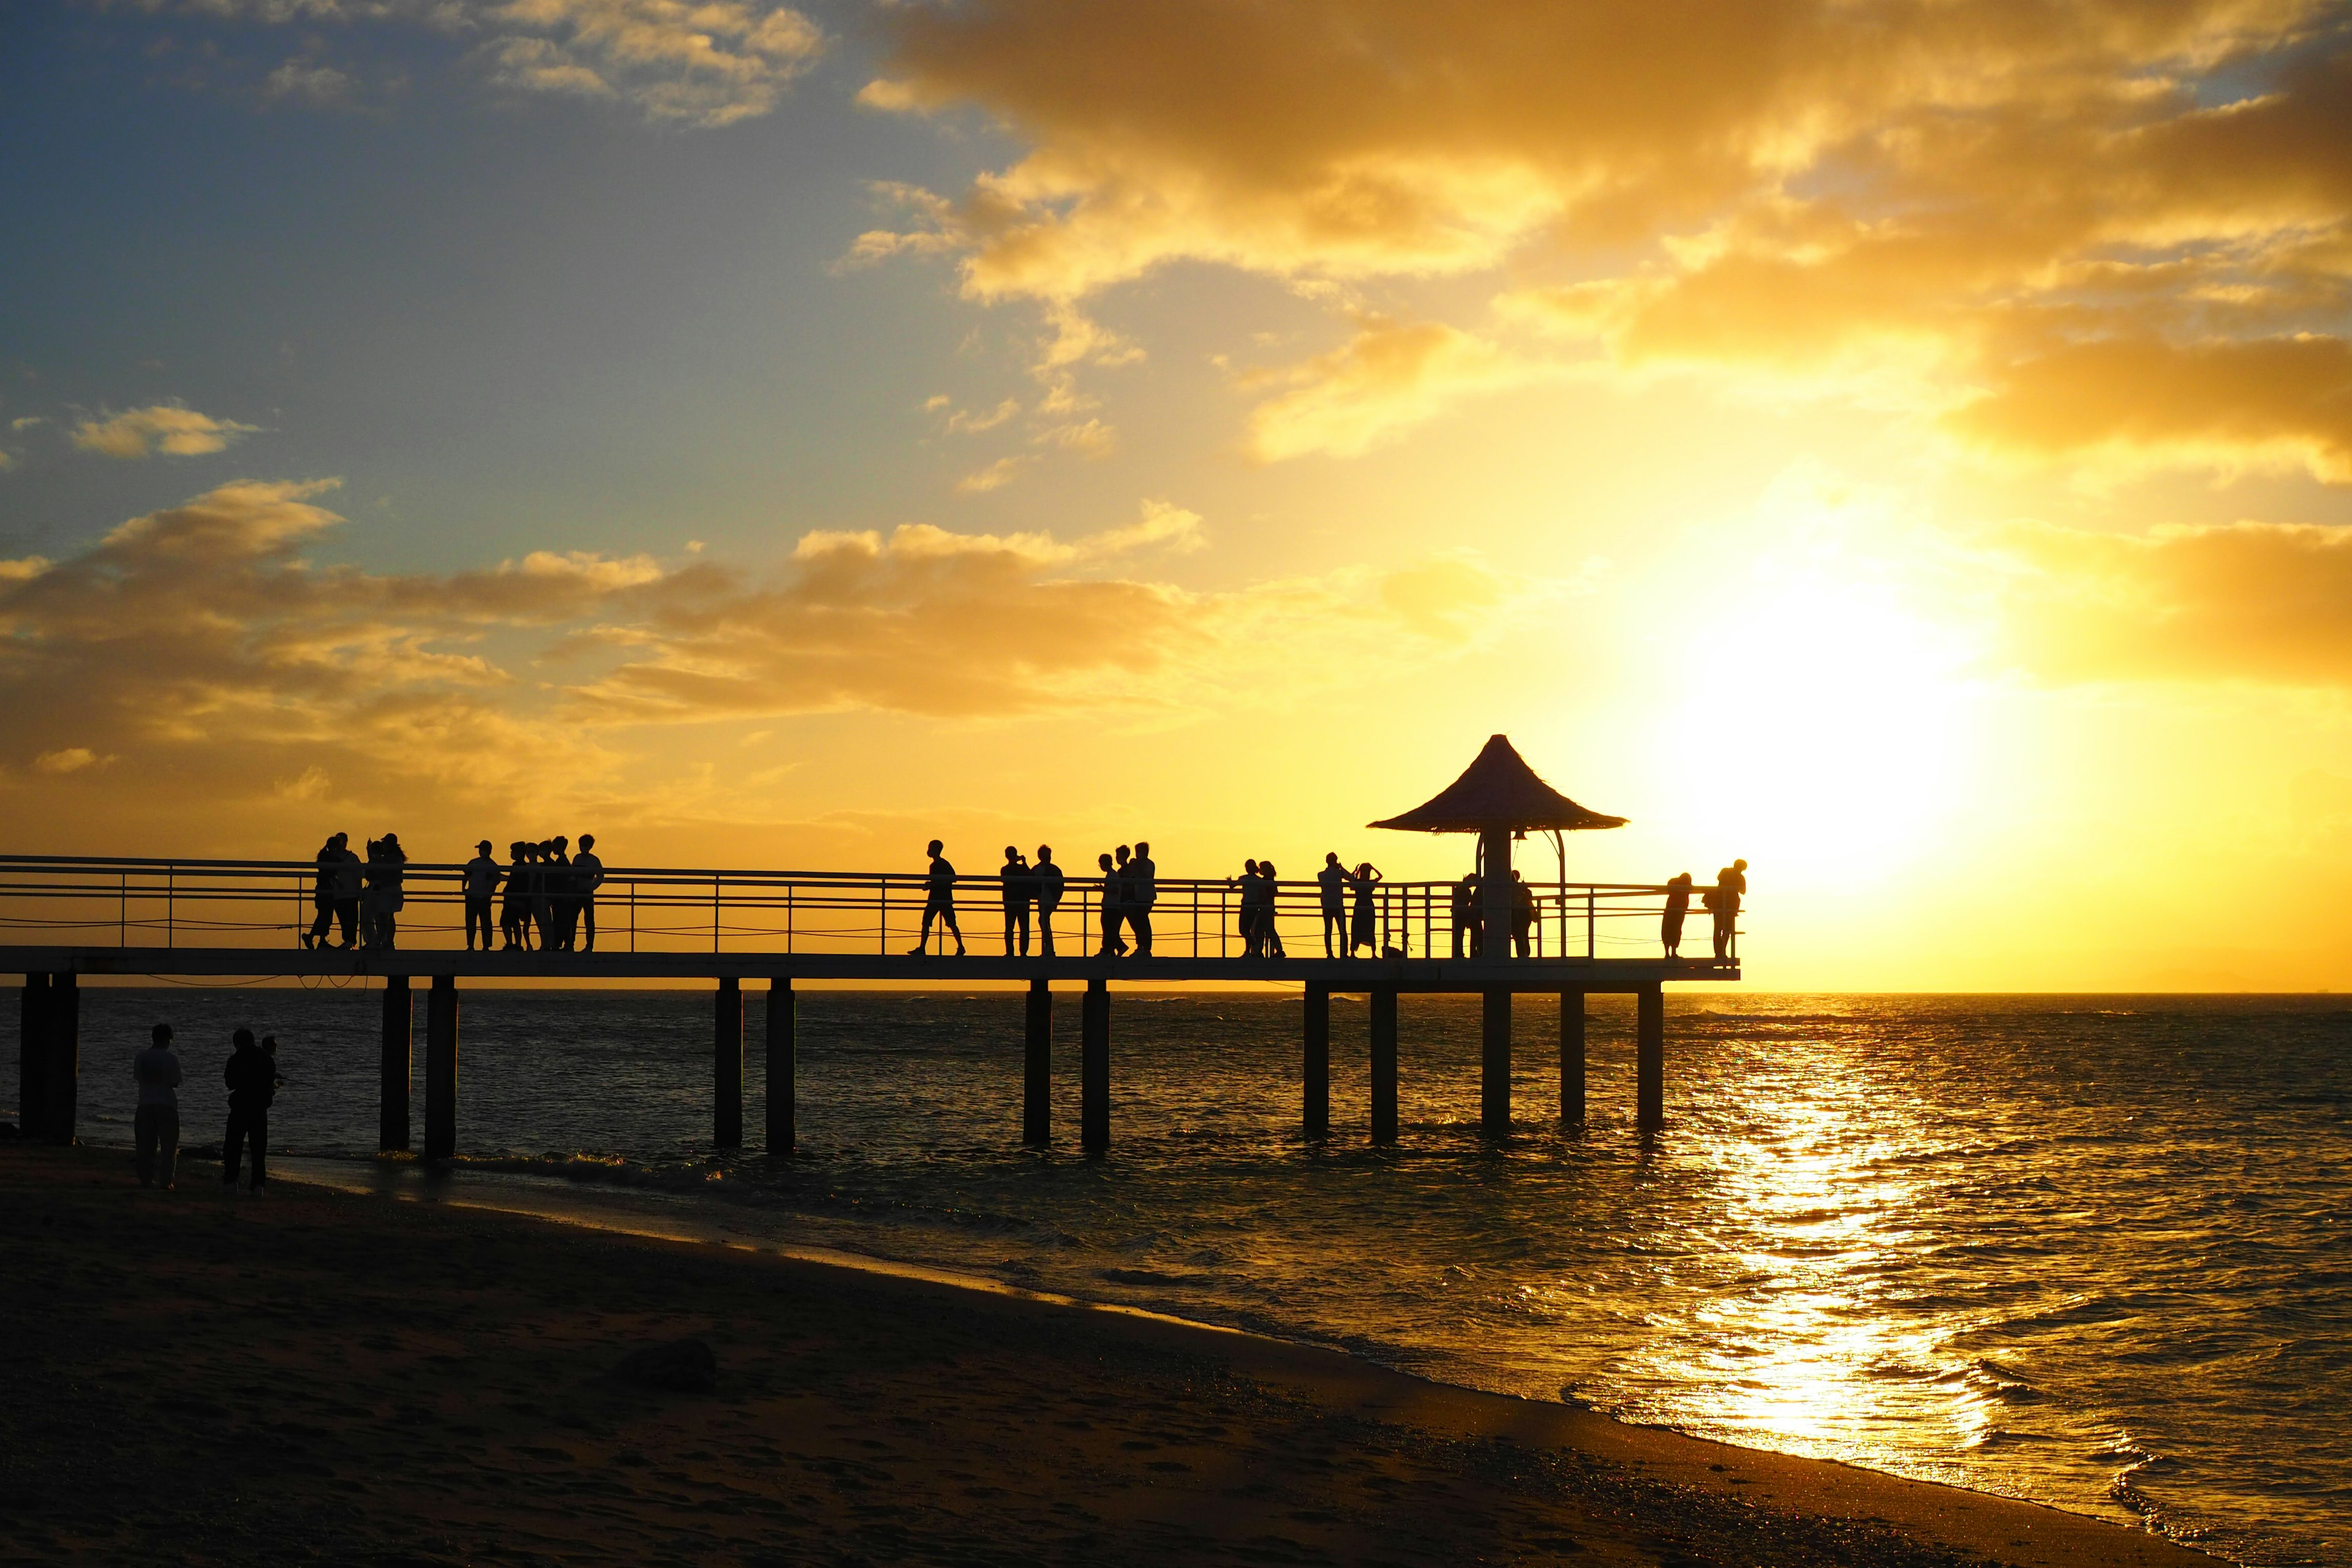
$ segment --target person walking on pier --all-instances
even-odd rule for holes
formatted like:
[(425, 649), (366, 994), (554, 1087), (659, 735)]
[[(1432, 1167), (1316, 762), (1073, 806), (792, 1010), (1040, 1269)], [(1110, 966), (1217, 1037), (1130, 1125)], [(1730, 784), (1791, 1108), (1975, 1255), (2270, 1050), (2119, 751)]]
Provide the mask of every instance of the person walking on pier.
[(1743, 858), (1719, 871), (1717, 882), (1702, 900), (1713, 916), (1713, 945), (1715, 960), (1719, 963), (1727, 961), (1747, 883), (1745, 874), (1748, 863)]
[(131, 1069), (140, 1092), (134, 1117), (135, 1163), (141, 1186), (174, 1190), (180, 1128), (176, 1089), (183, 1080), (182, 1065), (171, 1047), (174, 1033), (169, 1025), (158, 1023), (152, 1031), (152, 1045), (136, 1055)]
[(369, 841), (366, 871), (365, 917), (362, 923), (362, 947), (388, 951), (395, 945), (396, 916), (404, 907), (404, 865), (407, 858), (394, 833), (387, 833), (379, 840)]
[(1692, 895), (1694, 879), (1690, 873), (1684, 872), (1669, 879), (1661, 932), (1664, 956), (1678, 959), (1680, 943)]
[(1112, 854), (1107, 852), (1098, 856), (1101, 881), (1099, 917), (1101, 943), (1097, 957), (1123, 956), (1128, 950), (1120, 933), (1124, 919), (1125, 878), (1122, 870), (1114, 865)]
[(1156, 902), (1156, 864), (1150, 858), (1149, 842), (1138, 839), (1134, 857), (1128, 866), (1127, 923), (1135, 939), (1135, 955), (1142, 959), (1151, 957), (1153, 939), (1150, 912)]
[(1036, 913), (1040, 956), (1047, 959), (1055, 956), (1052, 917), (1063, 899), (1065, 880), (1063, 870), (1053, 861), (1051, 846), (1040, 845), (1036, 852), (1037, 858), (1034, 872)]
[(473, 951), (478, 929), (482, 951), (488, 952), (492, 945), (491, 918), (493, 899), (501, 879), (499, 868), (491, 855), (492, 842), (487, 839), (478, 842), (476, 856), (462, 867), (461, 886), (464, 906), (466, 951)]
[(1353, 959), (1360, 947), (1370, 947), (1376, 958), (1379, 954), (1374, 889), (1383, 875), (1369, 862), (1360, 863), (1348, 883), (1354, 894), (1352, 922), (1346, 955)]
[(266, 1183), (267, 1113), (275, 1093), (276, 1069), (274, 1062), (257, 1047), (252, 1030), (241, 1027), (233, 1034), (234, 1051), (223, 1072), (229, 1093), (229, 1114), (223, 1149), (224, 1185), (234, 1188), (240, 1173), (240, 1143), (249, 1143), (252, 1162), (250, 1189), (258, 1193)]
[(338, 832), (329, 837), (317, 856), (313, 899), (315, 917), (301, 942), (305, 949), (324, 949), (331, 921), (340, 914), (343, 947), (350, 948), (355, 941), (356, 902), (345, 905), (341, 893), (343, 863), (351, 858), (347, 849), (347, 835)]
[(593, 854), (594, 836), (583, 833), (579, 841), (579, 852), (572, 861), (577, 925), (574, 951), (593, 952), (595, 935), (594, 906), (595, 893), (604, 881), (604, 870), (600, 858)]
[(935, 919), (942, 922), (947, 932), (955, 936), (957, 956), (965, 956), (966, 951), (954, 908), (953, 890), (957, 874), (953, 866), (943, 856), (943, 840), (933, 839), (926, 847), (929, 860), (927, 875), (927, 899), (922, 917), (921, 936), (916, 947), (908, 951), (910, 955), (925, 955)]
[(1030, 910), (1034, 895), (1034, 880), (1030, 868), (1015, 846), (1005, 847), (1005, 860), (1000, 871), (1004, 925), (1004, 942), (1006, 956), (1028, 956), (1030, 942)]
[(1480, 910), (1480, 877), (1475, 870), (1453, 886), (1450, 918), (1452, 930), (1452, 954), (1456, 959), (1480, 956), (1483, 922)]
[(500, 928), (503, 949), (530, 949), (530, 896), (527, 889), (531, 846), (517, 840), (509, 845), (509, 866), (505, 876), (505, 894), (500, 910)]
[(1319, 907), (1323, 943), (1327, 959), (1335, 956), (1334, 939), (1336, 935), (1345, 947), (1348, 934), (1346, 889), (1349, 877), (1335, 851), (1327, 851), (1325, 864), (1316, 876), (1319, 890)]

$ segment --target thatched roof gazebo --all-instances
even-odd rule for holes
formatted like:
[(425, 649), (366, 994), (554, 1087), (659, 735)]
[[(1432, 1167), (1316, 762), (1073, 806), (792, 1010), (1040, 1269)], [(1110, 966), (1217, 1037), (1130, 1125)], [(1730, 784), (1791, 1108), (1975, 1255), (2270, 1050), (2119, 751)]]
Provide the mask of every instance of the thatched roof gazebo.
[[(1606, 829), (1624, 826), (1628, 819), (1591, 811), (1553, 789), (1535, 773), (1504, 734), (1495, 734), (1456, 781), (1423, 805), (1405, 813), (1367, 825), (1375, 828), (1437, 833), (1477, 833), (1481, 842), (1484, 909), (1487, 931), (1499, 934), (1488, 943), (1488, 957), (1500, 958), (1507, 954), (1512, 910), (1511, 843), (1530, 828), (1559, 835), (1567, 831)], [(1560, 850), (1564, 879), (1564, 847)]]

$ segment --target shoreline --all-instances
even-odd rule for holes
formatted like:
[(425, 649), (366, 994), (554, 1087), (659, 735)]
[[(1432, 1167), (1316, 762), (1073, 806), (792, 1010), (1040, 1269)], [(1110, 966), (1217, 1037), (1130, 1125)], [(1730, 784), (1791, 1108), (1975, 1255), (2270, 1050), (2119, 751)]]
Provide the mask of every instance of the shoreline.
[[(1600, 1413), (1435, 1383), (1329, 1348), (852, 1254), (819, 1256), (714, 1237), (662, 1237), (461, 1198), (384, 1203), (342, 1184), (275, 1185), (266, 1198), (227, 1197), (203, 1163), (173, 1195), (138, 1190), (118, 1153), (0, 1149), (11, 1257), (41, 1262), (5, 1299), (18, 1309), (95, 1269), (113, 1282), (89, 1303), (102, 1320), (144, 1320), (190, 1352), (196, 1380), (219, 1379), (221, 1349), (170, 1309), (201, 1276), (196, 1300), (251, 1296), (272, 1323), (292, 1298), (309, 1359), (295, 1383), (346, 1408), (339, 1426), (257, 1415), (242, 1427), (312, 1426), (363, 1472), (398, 1479), (424, 1464), (401, 1439), (433, 1426), (478, 1438), (505, 1425), (472, 1486), (425, 1467), (415, 1485), (456, 1493), (438, 1512), (485, 1558), (519, 1548), (495, 1499), (521, 1484), (624, 1500), (627, 1529), (657, 1535), (703, 1515), (629, 1479), (667, 1475), (670, 1493), (714, 1488), (745, 1510), (788, 1469), (844, 1480), (845, 1448), (899, 1454), (887, 1519), (859, 1512), (866, 1482), (767, 1497), (773, 1541), (748, 1561), (798, 1561), (841, 1530), (907, 1533), (904, 1559), (970, 1560), (972, 1538), (1045, 1537), (1024, 1560), (1055, 1560), (1082, 1539), (1171, 1561), (1267, 1561), (1252, 1541), (1282, 1540), (1284, 1560), (1457, 1561), (1480, 1548), (1580, 1562), (1959, 1564), (1983, 1559), (2032, 1568), (2184, 1568), (2218, 1560), (2119, 1524), (1991, 1494), (1626, 1424)], [(617, 1351), (687, 1321), (719, 1349), (719, 1393), (690, 1399), (703, 1426), (605, 1384)], [(484, 1389), (442, 1389), (439, 1411), (403, 1412), (396, 1386), (451, 1358), (530, 1385), (536, 1342), (582, 1342), (551, 1384), (564, 1395), (488, 1402)], [(157, 1377), (156, 1357), (121, 1351), (103, 1334), (71, 1356), (58, 1344), (28, 1357), (31, 1381), (129, 1355)], [(708, 1424), (731, 1410), (732, 1436), (789, 1462), (740, 1473), (718, 1456)], [(795, 1391), (777, 1335), (825, 1340), (825, 1377)], [(412, 1355), (387, 1379), (418, 1311), (472, 1352)], [(331, 1462), (292, 1489), (313, 1504), (364, 1485)], [(24, 1345), (83, 1332), (35, 1310), (10, 1331)], [(16, 1459), (0, 1462), (7, 1494), (42, 1502), (49, 1492)], [(103, 1466), (123, 1460), (120, 1429), (66, 1446)], [(475, 1277), (431, 1280), (452, 1248), (476, 1259)], [(123, 1272), (124, 1244), (161, 1247), (142, 1271)], [(222, 1246), (252, 1272), (214, 1279)], [(597, 1547), (575, 1540), (552, 1561), (594, 1560)], [(237, 1418), (218, 1393), (196, 1393), (192, 1403)], [(946, 1378), (919, 1373), (948, 1345)], [(39, 1457), (20, 1428), (2, 1448)], [(44, 1408), (9, 1387), (6, 1410)], [(501, 1314), (493, 1296), (537, 1307)], [(526, 1534), (552, 1527), (534, 1506)]]

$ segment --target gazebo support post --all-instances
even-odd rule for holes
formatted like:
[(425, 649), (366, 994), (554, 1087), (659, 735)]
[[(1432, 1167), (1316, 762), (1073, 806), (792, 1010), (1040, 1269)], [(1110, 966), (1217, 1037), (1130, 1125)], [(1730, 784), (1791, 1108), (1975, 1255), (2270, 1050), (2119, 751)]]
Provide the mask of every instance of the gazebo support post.
[(1486, 990), (1483, 1007), (1481, 1121), (1482, 1132), (1489, 1138), (1501, 1138), (1508, 1134), (1511, 1113), (1511, 1033), (1512, 993), (1506, 986)]

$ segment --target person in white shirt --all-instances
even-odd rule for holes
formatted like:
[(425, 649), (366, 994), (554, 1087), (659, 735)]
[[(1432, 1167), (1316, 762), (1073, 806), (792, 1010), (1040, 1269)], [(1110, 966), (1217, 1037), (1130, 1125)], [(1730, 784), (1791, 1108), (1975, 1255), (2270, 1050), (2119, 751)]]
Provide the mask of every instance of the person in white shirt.
[(158, 1023), (152, 1029), (152, 1045), (137, 1054), (131, 1069), (140, 1089), (134, 1121), (136, 1167), (141, 1185), (174, 1189), (180, 1129), (175, 1089), (182, 1081), (182, 1063), (171, 1048), (173, 1034), (169, 1025)]
[(592, 852), (595, 840), (593, 834), (583, 834), (579, 840), (579, 853), (572, 859), (572, 883), (577, 902), (578, 930), (577, 952), (593, 952), (595, 935), (594, 903), (596, 891), (605, 879), (602, 859)]

